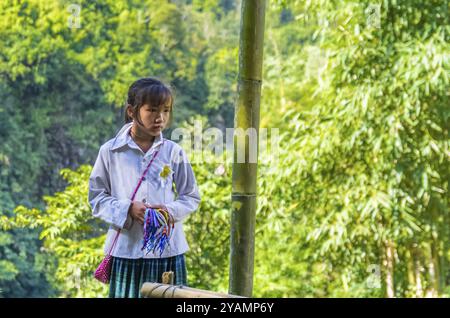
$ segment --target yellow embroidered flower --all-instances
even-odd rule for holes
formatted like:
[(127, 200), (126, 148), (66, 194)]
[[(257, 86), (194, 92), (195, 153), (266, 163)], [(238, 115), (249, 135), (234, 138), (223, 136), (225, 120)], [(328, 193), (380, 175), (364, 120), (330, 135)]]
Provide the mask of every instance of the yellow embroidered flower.
[(168, 165), (165, 165), (162, 170), (160, 174), (160, 176), (161, 178), (166, 179), (172, 171)]

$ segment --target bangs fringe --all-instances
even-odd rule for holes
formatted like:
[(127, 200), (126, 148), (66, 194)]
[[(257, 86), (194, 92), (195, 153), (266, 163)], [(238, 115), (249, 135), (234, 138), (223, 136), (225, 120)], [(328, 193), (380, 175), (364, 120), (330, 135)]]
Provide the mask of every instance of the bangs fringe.
[(169, 88), (163, 85), (150, 85), (152, 86), (147, 86), (143, 88), (137, 93), (136, 100), (136, 105), (138, 109), (143, 105), (147, 104), (154, 107), (166, 106), (170, 106), (172, 109), (173, 100), (172, 93)]

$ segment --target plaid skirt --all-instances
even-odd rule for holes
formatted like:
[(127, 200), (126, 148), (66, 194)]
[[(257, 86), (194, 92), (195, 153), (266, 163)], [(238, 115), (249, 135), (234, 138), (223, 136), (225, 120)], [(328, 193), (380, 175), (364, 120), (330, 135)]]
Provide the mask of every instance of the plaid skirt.
[(174, 271), (174, 285), (187, 285), (187, 274), (184, 253), (173, 257), (149, 259), (130, 259), (114, 257), (113, 258), (110, 280), (109, 298), (141, 298), (140, 289), (145, 282), (151, 282), (162, 283), (162, 273), (169, 271)]

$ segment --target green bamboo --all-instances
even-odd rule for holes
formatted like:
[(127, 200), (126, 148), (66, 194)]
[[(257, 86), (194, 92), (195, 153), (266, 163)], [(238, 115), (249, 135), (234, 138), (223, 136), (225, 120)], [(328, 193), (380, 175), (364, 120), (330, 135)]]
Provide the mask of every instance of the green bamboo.
[[(265, 0), (242, 0), (241, 12), (240, 41), (239, 60), (238, 93), (234, 124), (235, 128), (241, 128), (246, 132), (248, 128), (256, 130), (256, 140), (245, 139), (245, 146), (240, 146), (234, 139), (234, 155), (232, 181), (231, 245), (230, 260), (229, 294), (252, 297), (253, 285), (254, 251), (255, 231), (257, 162), (249, 162), (249, 156), (250, 142), (256, 142), (258, 148), (260, 98), (261, 94), (263, 49), (265, 10)], [(245, 150), (245, 162), (241, 163), (236, 161), (237, 153)]]

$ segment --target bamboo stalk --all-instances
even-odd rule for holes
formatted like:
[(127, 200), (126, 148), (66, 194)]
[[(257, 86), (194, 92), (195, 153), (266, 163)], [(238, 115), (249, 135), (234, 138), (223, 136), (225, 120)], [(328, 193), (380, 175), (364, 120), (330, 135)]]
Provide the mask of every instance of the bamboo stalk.
[[(250, 131), (256, 132), (256, 140), (244, 138), (244, 146), (238, 146), (235, 138), (234, 145), (234, 156), (232, 178), (232, 199), (230, 266), (229, 293), (251, 297), (253, 289), (254, 251), (256, 200), (257, 161), (250, 162), (249, 149), (255, 144), (249, 144), (254, 141), (258, 150), (259, 128), (259, 117), (262, 76), (263, 41), (264, 37), (265, 9), (265, 0), (242, 0), (241, 12), (240, 41), (239, 59), (238, 96), (235, 112), (235, 128)], [(242, 163), (235, 160), (244, 151), (246, 160)]]
[(168, 284), (156, 283), (149, 283), (144, 283), (141, 289), (141, 296), (145, 298), (244, 298), (240, 296), (222, 293), (205, 290), (197, 289), (184, 286), (177, 286)]
[(427, 297), (437, 297), (439, 292), (439, 271), (437, 262), (435, 260), (435, 253), (434, 240), (433, 240), (428, 244), (427, 249), (428, 274), (429, 276), (429, 285), (426, 294)]
[(420, 258), (421, 258), (419, 247), (415, 244), (414, 247), (414, 271), (416, 280), (415, 285), (416, 298), (422, 298), (423, 296), (423, 292), (421, 274), (421, 262)]
[(408, 283), (408, 291), (412, 292), (415, 288), (415, 280), (414, 263), (414, 259), (412, 254), (410, 250), (413, 248), (411, 247), (410, 246), (406, 252), (407, 271)]
[(442, 293), (442, 288), (443, 286), (441, 276), (442, 274), (440, 260), (440, 242), (444, 241), (440, 237), (439, 227), (433, 223), (438, 219), (438, 214), (434, 205), (433, 204), (431, 215), (432, 221), (431, 219), (432, 228), (431, 232), (430, 255), (430, 277), (432, 277), (432, 285), (434, 289), (433, 297), (436, 297)]
[(395, 297), (394, 276), (394, 248), (392, 242), (388, 241), (385, 244), (385, 258), (386, 280), (386, 296), (389, 298), (393, 298)]

